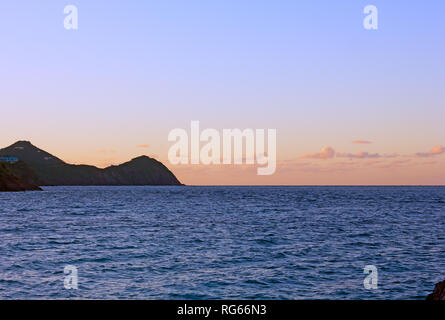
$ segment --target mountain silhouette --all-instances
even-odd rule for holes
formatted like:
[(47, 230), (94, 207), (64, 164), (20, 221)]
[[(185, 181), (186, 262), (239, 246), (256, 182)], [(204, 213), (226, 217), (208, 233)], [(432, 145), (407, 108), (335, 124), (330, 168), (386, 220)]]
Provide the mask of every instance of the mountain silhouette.
[(29, 182), (42, 186), (59, 186), (77, 185), (81, 186), (92, 185), (182, 185), (171, 171), (160, 162), (152, 158), (145, 156), (140, 156), (120, 165), (112, 166), (102, 169), (88, 165), (77, 165), (69, 164), (65, 162), (53, 155), (32, 145), (29, 141), (18, 141), (10, 146), (0, 150), (0, 156), (7, 156), (16, 157), (22, 162), (26, 164), (26, 167), (29, 172), (25, 172), (25, 167), (21, 169), (15, 164), (9, 166), (10, 170), (13, 171), (15, 176), (26, 175)]

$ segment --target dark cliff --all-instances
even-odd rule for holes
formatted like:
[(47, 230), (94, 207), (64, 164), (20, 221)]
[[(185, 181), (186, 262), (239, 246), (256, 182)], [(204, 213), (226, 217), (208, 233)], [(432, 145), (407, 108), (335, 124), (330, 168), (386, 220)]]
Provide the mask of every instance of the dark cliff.
[(439, 300), (444, 301), (445, 299), (445, 280), (436, 284), (434, 289), (432, 293), (427, 296), (426, 300)]
[[(13, 174), (13, 172), (9, 169), (10, 165), (5, 164), (0, 162), (0, 191), (31, 191), (42, 190), (38, 186), (34, 184), (31, 180), (24, 177), (19, 177)], [(21, 163), (16, 164), (24, 167), (25, 165)]]
[[(30, 170), (26, 174), (31, 177), (31, 181), (41, 186), (72, 185), (182, 185), (171, 171), (160, 162), (152, 158), (146, 156), (142, 156), (117, 166), (112, 166), (102, 169), (93, 166), (85, 165), (74, 165), (66, 163), (53, 155), (38, 148), (26, 141), (20, 141), (10, 146), (0, 150), (0, 156), (11, 156), (19, 158), (21, 162), (25, 163)], [(25, 174), (23, 169), (16, 167), (14, 174), (18, 176)]]

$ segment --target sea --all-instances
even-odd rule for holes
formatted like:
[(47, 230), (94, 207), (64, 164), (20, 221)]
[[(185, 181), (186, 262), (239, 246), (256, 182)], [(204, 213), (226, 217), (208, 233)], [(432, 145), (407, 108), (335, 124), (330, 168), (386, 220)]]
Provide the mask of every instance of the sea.
[(432, 291), (436, 283), (445, 279), (445, 187), (321, 187), (177, 186), (173, 187), (137, 186), (94, 187), (45, 187), (43, 192), (0, 193), (0, 299), (422, 299)]

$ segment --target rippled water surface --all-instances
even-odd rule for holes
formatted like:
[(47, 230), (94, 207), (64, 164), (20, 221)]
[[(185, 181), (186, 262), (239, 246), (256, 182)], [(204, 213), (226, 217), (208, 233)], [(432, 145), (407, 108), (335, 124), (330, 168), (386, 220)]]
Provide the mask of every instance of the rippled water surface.
[[(44, 192), (0, 193), (0, 299), (78, 298), (133, 299), (264, 299), (424, 299), (437, 282), (445, 279), (445, 187), (47, 187)], [(63, 269), (67, 264), (78, 267), (79, 290), (65, 290)], [(363, 289), (364, 265), (375, 265), (378, 269), (378, 290)]]

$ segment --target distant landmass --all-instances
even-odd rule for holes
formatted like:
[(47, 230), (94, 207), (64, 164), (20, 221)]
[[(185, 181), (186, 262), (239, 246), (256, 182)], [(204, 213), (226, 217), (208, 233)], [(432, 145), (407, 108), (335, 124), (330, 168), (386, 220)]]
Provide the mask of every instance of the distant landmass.
[[(18, 159), (18, 163), (7, 164), (3, 164), (4, 169), (17, 179), (27, 184), (38, 186), (65, 186), (76, 185), (80, 186), (99, 185), (182, 185), (172, 172), (160, 162), (152, 158), (146, 156), (142, 156), (135, 158), (130, 161), (117, 166), (112, 166), (102, 169), (88, 165), (73, 165), (65, 162), (53, 155), (36, 147), (27, 141), (19, 141), (8, 147), (0, 150), (0, 157), (13, 157)], [(0, 186), (2, 181), (0, 177)]]

